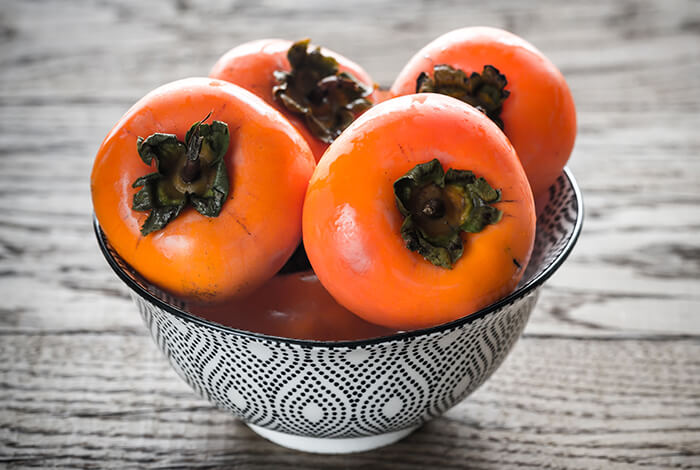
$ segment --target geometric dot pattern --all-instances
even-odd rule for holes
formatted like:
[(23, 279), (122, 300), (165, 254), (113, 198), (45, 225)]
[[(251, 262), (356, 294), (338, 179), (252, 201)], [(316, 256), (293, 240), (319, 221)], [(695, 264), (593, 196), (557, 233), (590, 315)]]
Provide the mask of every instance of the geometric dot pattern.
[[(154, 340), (178, 374), (200, 395), (245, 421), (268, 429), (301, 436), (346, 438), (375, 435), (416, 426), (443, 413), (479, 387), (500, 365), (521, 334), (539, 295), (538, 285), (483, 315), (415, 335), (395, 335), (377, 340), (348, 343), (314, 343), (246, 334), (231, 329), (219, 328), (176, 315), (132, 291), (132, 296)], [(521, 285), (553, 269), (574, 235), (579, 203), (570, 179), (563, 175), (550, 189), (550, 201), (538, 218), (535, 248)], [(162, 300), (173, 302), (167, 295), (137, 279), (132, 271), (131, 276), (145, 289)], [(122, 269), (129, 269), (114, 252), (110, 252)]]
[[(134, 295), (134, 299), (155, 341), (179, 374), (197, 393), (247, 422), (274, 430), (303, 436), (326, 437), (354, 437), (380, 434), (415, 426), (443, 413), (481, 385), (501, 363), (522, 332), (537, 297), (537, 291), (533, 292), (477, 320), (446, 330), (424, 335), (351, 347), (310, 346), (264, 338), (251, 337), (211, 328), (181, 319)], [(363, 360), (356, 360), (357, 350), (365, 352)], [(270, 352), (262, 357), (257, 353), (263, 348)]]

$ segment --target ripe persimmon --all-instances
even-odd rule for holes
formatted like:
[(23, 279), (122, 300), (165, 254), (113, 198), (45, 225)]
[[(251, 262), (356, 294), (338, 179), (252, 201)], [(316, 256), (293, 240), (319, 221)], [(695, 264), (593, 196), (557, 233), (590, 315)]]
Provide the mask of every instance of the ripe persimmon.
[(282, 337), (308, 340), (325, 341), (356, 340), (389, 335), (395, 331), (367, 322), (338, 304), (324, 288), (312, 271), (276, 275), (255, 291), (241, 299), (221, 304), (196, 306), (191, 309), (192, 313), (211, 321), (238, 329)]
[(376, 100), (375, 104), (382, 102), (394, 97), (389, 89), (387, 89), (377, 88), (376, 90), (375, 88), (374, 96)]
[[(250, 292), (275, 274), (300, 243), (303, 198), (315, 163), (307, 143), (282, 115), (258, 97), (238, 86), (212, 78), (190, 78), (166, 84), (147, 94), (124, 115), (104, 140), (96, 156), (91, 177), (91, 190), (95, 214), (106, 237), (118, 254), (147, 280), (173, 294), (191, 302), (219, 302)], [(203, 122), (211, 117), (211, 125)]]
[(553, 63), (531, 44), (516, 35), (496, 28), (470, 27), (452, 31), (437, 38), (414, 55), (402, 69), (391, 88), (393, 95), (402, 95), (425, 91), (447, 94), (479, 107), (501, 127), (512, 143), (526, 172), (535, 196), (545, 192), (560, 174), (572, 151), (576, 134), (576, 115), (573, 97), (563, 76)]
[(330, 143), (360, 113), (377, 101), (373, 94), (375, 86), (371, 78), (360, 66), (339, 54), (324, 48), (311, 47), (308, 40), (295, 42), (279, 39), (262, 39), (242, 44), (228, 51), (215, 64), (209, 76), (234, 83), (256, 94), (283, 113), (306, 139), (317, 161)]
[(303, 210), (303, 240), (313, 269), (324, 286), (339, 303), (366, 320), (386, 327), (405, 330), (433, 326), (468, 315), (506, 295), (515, 288), (530, 258), (535, 232), (535, 217), (533, 197), (523, 169), (511, 144), (497, 126), (476, 109), (456, 99), (436, 94), (417, 94), (388, 100), (375, 106), (360, 117), (332, 144), (319, 162), (309, 184)]

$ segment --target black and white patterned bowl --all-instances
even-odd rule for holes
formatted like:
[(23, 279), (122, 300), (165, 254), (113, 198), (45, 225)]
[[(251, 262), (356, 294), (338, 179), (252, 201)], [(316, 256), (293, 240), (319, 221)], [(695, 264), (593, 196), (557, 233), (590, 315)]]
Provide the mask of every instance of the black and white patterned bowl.
[(95, 230), (100, 247), (110, 266), (127, 286), (153, 338), (174, 369), (196, 392), (216, 405), (233, 413), (261, 435), (281, 445), (305, 451), (337, 453), (362, 451), (389, 444), (405, 436), (428, 420), (441, 414), (471, 393), (497, 369), (521, 334), (539, 295), (539, 288), (562, 264), (572, 249), (581, 230), (583, 214), (581, 194), (571, 173), (566, 169), (549, 191), (549, 200), (538, 217), (536, 238), (532, 259), (518, 288), (509, 296), (478, 312), (441, 326), (360, 341), (323, 342), (282, 338), (233, 329), (197, 317), (187, 312), (184, 305), (143, 280), (112, 250), (95, 220)]

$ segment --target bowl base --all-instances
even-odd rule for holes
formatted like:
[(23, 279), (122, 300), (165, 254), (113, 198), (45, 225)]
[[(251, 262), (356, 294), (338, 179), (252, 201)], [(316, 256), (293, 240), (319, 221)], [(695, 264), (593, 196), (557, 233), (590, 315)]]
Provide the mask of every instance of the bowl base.
[(272, 442), (284, 447), (305, 452), (323, 454), (342, 454), (360, 452), (366, 451), (389, 445), (398, 441), (416, 430), (419, 426), (412, 427), (401, 430), (378, 435), (348, 438), (318, 438), (295, 435), (271, 430), (254, 425), (246, 423), (254, 432)]

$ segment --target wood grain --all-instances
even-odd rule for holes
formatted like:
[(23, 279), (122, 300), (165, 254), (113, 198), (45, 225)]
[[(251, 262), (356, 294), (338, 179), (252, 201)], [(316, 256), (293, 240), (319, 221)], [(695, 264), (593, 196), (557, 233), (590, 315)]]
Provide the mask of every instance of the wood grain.
[(0, 356), (3, 380), (0, 394), (8, 423), (0, 433), (5, 459), (28, 466), (89, 466), (95, 454), (100, 456), (100, 466), (136, 465), (199, 467), (241, 465), (253, 468), (278, 468), (286, 464), (307, 468), (357, 468), (368, 465), (372, 468), (390, 468), (393, 463), (405, 468), (463, 468), (471, 465), (485, 468), (534, 467), (608, 468), (616, 464), (633, 464), (639, 467), (689, 468), (698, 463), (700, 420), (700, 345), (698, 339), (674, 341), (634, 340), (621, 341), (527, 338), (520, 341), (499, 371), (475, 394), (404, 441), (384, 449), (349, 457), (313, 456), (286, 450), (255, 437), (243, 424), (194, 395), (175, 373), (165, 366), (150, 338), (136, 334), (18, 335), (4, 336)]
[[(346, 3), (227, 0), (30, 1), (8, 0), (0, 10), (0, 378), (0, 467), (79, 467), (404, 468), (700, 468), (700, 290), (700, 12), (699, 1), (554, 2), (364, 1)], [(270, 36), (294, 39), (306, 36), (361, 63), (380, 85), (389, 85), (405, 61), (426, 42), (451, 29), (477, 23), (503, 27), (530, 40), (560, 67), (573, 91), (579, 113), (579, 135), (570, 164), (583, 190), (586, 209), (584, 232), (572, 256), (546, 286), (524, 336), (502, 368), (476, 394), (402, 442), (381, 451), (345, 457), (321, 457), (290, 452), (259, 439), (242, 424), (194, 396), (157, 354), (123, 288), (100, 256), (90, 226), (89, 176), (94, 153), (114, 122), (142, 95), (164, 82), (206, 73), (221, 53), (244, 41)]]

